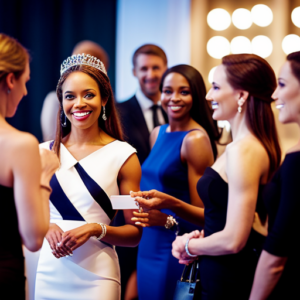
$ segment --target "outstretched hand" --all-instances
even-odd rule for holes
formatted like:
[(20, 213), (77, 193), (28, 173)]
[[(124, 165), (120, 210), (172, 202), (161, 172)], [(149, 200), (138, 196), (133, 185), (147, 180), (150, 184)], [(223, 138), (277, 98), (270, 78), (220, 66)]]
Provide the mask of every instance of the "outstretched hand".
[(141, 207), (145, 210), (154, 210), (152, 209), (160, 210), (166, 208), (168, 206), (166, 202), (167, 200), (168, 195), (164, 193), (160, 192), (156, 190), (152, 190), (148, 191), (130, 192), (131, 197), (134, 197), (137, 202), (138, 202), (140, 207)]

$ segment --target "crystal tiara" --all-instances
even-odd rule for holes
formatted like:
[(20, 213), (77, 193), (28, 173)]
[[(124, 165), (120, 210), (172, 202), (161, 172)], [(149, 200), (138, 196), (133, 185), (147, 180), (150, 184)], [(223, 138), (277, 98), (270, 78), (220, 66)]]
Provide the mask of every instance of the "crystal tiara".
[(62, 75), (65, 71), (74, 66), (81, 65), (85, 65), (93, 67), (99, 70), (105, 74), (107, 77), (107, 73), (104, 65), (102, 61), (99, 59), (89, 54), (85, 54), (83, 53), (81, 54), (73, 55), (64, 60), (61, 66), (60, 74)]

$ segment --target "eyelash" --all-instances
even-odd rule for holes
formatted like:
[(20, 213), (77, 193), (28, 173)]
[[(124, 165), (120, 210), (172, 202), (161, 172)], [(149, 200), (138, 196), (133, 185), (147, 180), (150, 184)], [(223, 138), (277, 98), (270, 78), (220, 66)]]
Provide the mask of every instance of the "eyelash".
[(218, 90), (220, 88), (216, 86), (211, 87), (215, 90)]
[[(68, 100), (72, 100), (76, 97), (72, 96), (74, 95), (69, 94), (65, 95), (65, 99)], [(90, 99), (96, 96), (92, 93), (88, 93), (83, 97), (87, 98), (91, 98)]]
[(278, 84), (280, 87), (284, 87), (286, 85), (284, 83), (278, 82)]
[[(184, 96), (188, 95), (191, 93), (188, 91), (181, 91), (180, 93)], [(173, 93), (171, 92), (173, 91), (168, 90), (164, 90), (163, 93), (168, 94), (168, 95)]]

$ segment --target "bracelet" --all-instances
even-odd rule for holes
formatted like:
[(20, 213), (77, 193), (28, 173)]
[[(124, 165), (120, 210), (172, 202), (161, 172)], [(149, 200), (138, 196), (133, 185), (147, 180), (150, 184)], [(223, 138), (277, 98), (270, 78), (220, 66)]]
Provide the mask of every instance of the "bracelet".
[(174, 225), (176, 225), (176, 230), (175, 235), (177, 236), (179, 232), (179, 224), (175, 218), (171, 215), (170, 214), (167, 218), (165, 226), (166, 229), (170, 229), (173, 228)]
[(186, 252), (189, 257), (196, 257), (199, 255), (194, 255), (189, 252), (188, 248), (188, 244), (190, 240), (189, 238), (188, 238), (185, 245), (185, 250)]
[(106, 236), (107, 230), (106, 225), (102, 223), (95, 223), (101, 226), (102, 230), (101, 235), (100, 233), (99, 237), (96, 237), (96, 239), (100, 241), (100, 240)]
[(173, 216), (169, 215), (167, 218), (165, 226), (166, 229), (171, 229), (175, 224), (178, 225), (177, 221), (176, 220)]
[(50, 193), (52, 193), (52, 188), (51, 187), (46, 185), (40, 184), (40, 187), (46, 190)]

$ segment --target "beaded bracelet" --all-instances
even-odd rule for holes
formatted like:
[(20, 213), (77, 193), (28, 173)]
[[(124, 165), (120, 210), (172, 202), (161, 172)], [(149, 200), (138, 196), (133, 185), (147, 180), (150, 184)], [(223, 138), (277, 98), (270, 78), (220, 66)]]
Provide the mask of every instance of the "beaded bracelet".
[(95, 223), (101, 226), (102, 230), (101, 235), (100, 233), (99, 237), (96, 237), (96, 239), (100, 241), (100, 240), (106, 236), (107, 230), (106, 225), (102, 223)]
[(189, 257), (196, 257), (199, 255), (194, 255), (189, 252), (188, 248), (188, 244), (190, 240), (189, 238), (188, 238), (185, 245), (185, 250), (186, 252)]

